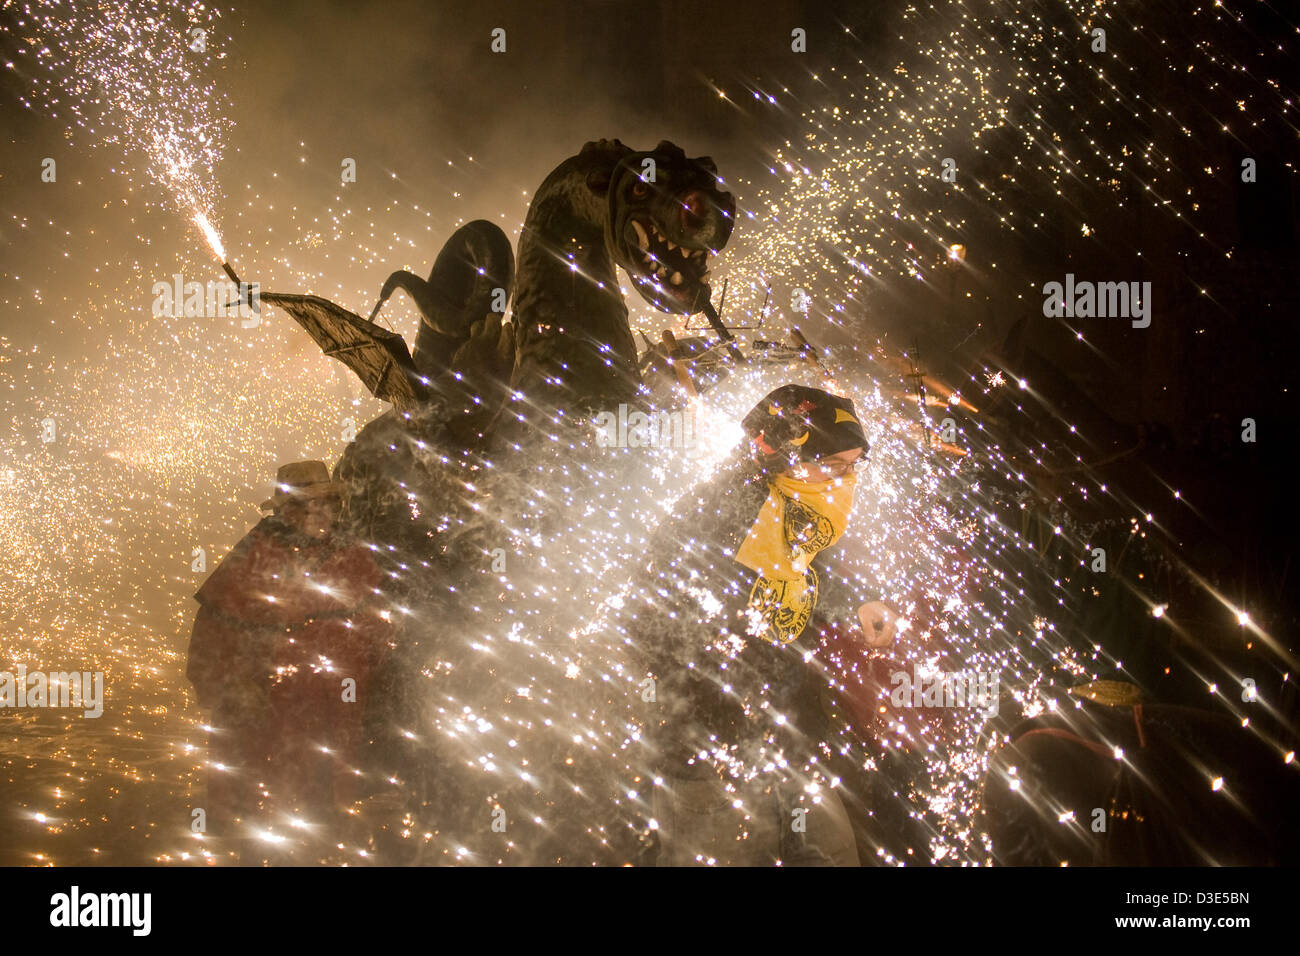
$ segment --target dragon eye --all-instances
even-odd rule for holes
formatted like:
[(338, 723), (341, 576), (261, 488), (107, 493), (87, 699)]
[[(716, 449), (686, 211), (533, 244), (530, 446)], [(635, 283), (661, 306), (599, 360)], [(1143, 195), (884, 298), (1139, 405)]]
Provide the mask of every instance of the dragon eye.
[(631, 191), (633, 196), (640, 198), (645, 197), (649, 191), (648, 186), (642, 181), (638, 181), (633, 186)]

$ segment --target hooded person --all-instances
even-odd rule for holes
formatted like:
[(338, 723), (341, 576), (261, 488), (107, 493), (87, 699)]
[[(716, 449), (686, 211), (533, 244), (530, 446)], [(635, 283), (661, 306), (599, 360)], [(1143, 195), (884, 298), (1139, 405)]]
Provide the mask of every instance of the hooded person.
[(842, 537), (849, 523), (856, 481), (853, 469), (867, 455), (868, 443), (852, 401), (820, 389), (790, 384), (768, 393), (742, 420), (747, 439), (708, 480), (684, 496), (652, 539), (647, 567), (637, 576), (618, 625), (655, 685), (646, 734), (656, 785), (653, 808), (661, 866), (707, 860), (748, 866), (775, 862), (856, 865), (860, 859), (844, 807), (818, 760), (819, 745), (831, 736), (825, 678), (812, 662), (817, 643), (816, 617), (852, 615), (852, 594), (843, 581), (819, 572), (818, 561)]
[(261, 506), (270, 512), (233, 548), (195, 595), (199, 605), (189, 649), (187, 672), (201, 707), (212, 709), (208, 809), (213, 831), (221, 832), (273, 805), (285, 811), (326, 813), (350, 800), (354, 757), (361, 741), (361, 706), (370, 676), (390, 633), (380, 588), (383, 576), (367, 548), (337, 532), (341, 490), (321, 461), (290, 463), (278, 469), (275, 494)]

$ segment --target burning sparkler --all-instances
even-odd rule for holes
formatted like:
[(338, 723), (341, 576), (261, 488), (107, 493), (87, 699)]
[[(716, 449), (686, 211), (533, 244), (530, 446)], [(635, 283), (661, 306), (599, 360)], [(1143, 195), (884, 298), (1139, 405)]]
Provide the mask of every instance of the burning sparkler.
[(193, 217), (193, 222), (198, 226), (226, 274), (238, 285), (242, 288), (242, 282), (227, 261), (224, 246), (217, 231), (211, 224), (206, 214), (197, 211)]

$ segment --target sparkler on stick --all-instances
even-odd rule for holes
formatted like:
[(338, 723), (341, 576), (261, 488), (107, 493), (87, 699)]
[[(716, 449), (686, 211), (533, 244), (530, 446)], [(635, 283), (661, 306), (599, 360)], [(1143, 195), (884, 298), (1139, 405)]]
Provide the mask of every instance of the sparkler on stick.
[(808, 361), (819, 369), (825, 379), (829, 380), (833, 378), (832, 373), (822, 362), (817, 350), (803, 335), (798, 327), (791, 327), (790, 336), (795, 348), (808, 359)]
[(721, 320), (718, 311), (714, 309), (711, 303), (711, 288), (707, 285), (703, 285), (700, 293), (704, 299), (702, 309), (710, 325), (724, 343), (730, 356), (737, 362), (743, 362), (744, 358), (734, 343), (734, 335)]
[(256, 312), (259, 308), (253, 300), (253, 285), (246, 286), (235, 272), (227, 260), (226, 251), (218, 233), (203, 212), (195, 212), (193, 220), (203, 234), (214, 254), (218, 259), (223, 270), (237, 286), (237, 296), (234, 302), (226, 304), (226, 309), (242, 305), (246, 297), (249, 305)]

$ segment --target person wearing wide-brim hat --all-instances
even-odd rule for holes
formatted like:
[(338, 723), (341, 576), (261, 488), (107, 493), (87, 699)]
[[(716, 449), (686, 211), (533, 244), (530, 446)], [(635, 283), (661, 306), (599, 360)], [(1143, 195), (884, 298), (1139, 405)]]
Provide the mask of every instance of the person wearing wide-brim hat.
[(329, 470), (323, 461), (311, 460), (291, 463), (280, 466), (277, 471), (275, 489), (272, 497), (261, 504), (261, 510), (277, 510), (289, 500), (302, 500), (319, 497), (339, 497), (342, 493), (342, 485), (332, 480)]
[(288, 463), (278, 468), (273, 496), (261, 504), (261, 510), (273, 512), (273, 516), (287, 527), (280, 530), (303, 535), (319, 540), (333, 534), (340, 519), (344, 488), (343, 484), (332, 480), (329, 470), (323, 462), (315, 460)]
[(386, 599), (379, 591), (385, 579), (367, 547), (336, 531), (341, 492), (322, 461), (300, 461), (278, 468), (275, 492), (261, 507), (270, 511), (224, 558), (195, 596), (200, 605), (191, 640), (187, 670), (201, 707), (212, 707), (210, 762), (218, 771), (209, 775), (208, 812), (211, 832), (229, 834), (269, 808), (326, 819), (355, 799), (355, 766), (362, 740), (362, 715), (370, 680), (391, 635)]

